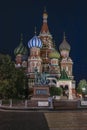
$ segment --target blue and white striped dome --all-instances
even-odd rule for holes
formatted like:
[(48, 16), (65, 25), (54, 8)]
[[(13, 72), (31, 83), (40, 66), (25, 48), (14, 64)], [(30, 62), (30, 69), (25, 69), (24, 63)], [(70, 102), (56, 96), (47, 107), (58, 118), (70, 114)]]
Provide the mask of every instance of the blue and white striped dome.
[(42, 41), (35, 35), (30, 41), (29, 39), (28, 46), (30, 48), (34, 47), (41, 48), (42, 48)]

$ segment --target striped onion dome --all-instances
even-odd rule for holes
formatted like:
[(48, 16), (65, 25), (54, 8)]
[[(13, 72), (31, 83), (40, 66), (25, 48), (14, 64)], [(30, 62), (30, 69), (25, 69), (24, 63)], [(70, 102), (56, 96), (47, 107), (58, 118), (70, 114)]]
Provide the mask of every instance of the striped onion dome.
[(68, 42), (66, 41), (65, 32), (64, 35), (63, 41), (60, 45), (59, 48), (60, 52), (62, 50), (66, 50), (70, 51), (70, 46)]
[(19, 46), (16, 48), (15, 47), (14, 54), (17, 55), (19, 54), (26, 55), (28, 54), (28, 50), (27, 49), (23, 44), (23, 39), (21, 34), (21, 38)]
[(54, 51), (49, 54), (49, 58), (52, 59), (54, 58), (59, 59), (60, 57), (60, 56), (59, 52), (55, 50), (56, 51)]
[(34, 47), (41, 48), (42, 48), (42, 40), (41, 42), (40, 38), (37, 38), (39, 37), (35, 35), (30, 41), (29, 39), (28, 46), (30, 48)]
[(27, 49), (23, 44), (19, 44), (19, 45), (16, 49), (15, 47), (14, 53), (15, 55), (22, 54), (23, 55), (27, 55), (28, 54), (28, 50)]

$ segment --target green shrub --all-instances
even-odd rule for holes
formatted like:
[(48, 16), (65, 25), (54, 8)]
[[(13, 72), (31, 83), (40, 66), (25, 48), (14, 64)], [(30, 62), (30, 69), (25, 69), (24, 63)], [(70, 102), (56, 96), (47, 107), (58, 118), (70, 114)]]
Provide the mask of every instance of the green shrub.
[(52, 96), (59, 95), (59, 97), (62, 93), (62, 88), (58, 87), (50, 87), (50, 95)]

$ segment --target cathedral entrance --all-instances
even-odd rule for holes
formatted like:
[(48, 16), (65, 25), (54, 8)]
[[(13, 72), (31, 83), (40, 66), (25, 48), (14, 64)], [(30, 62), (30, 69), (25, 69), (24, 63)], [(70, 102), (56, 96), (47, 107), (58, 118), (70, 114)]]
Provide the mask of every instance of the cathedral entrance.
[(72, 100), (73, 99), (72, 86), (72, 81), (70, 80), (64, 81), (66, 80), (60, 80), (57, 82), (57, 86), (62, 88), (62, 92), (63, 90), (61, 97), (63, 97), (65, 99)]
[(60, 85), (60, 86), (62, 89), (62, 98), (67, 99), (68, 99), (69, 95), (69, 90), (68, 85), (62, 86), (64, 85)]

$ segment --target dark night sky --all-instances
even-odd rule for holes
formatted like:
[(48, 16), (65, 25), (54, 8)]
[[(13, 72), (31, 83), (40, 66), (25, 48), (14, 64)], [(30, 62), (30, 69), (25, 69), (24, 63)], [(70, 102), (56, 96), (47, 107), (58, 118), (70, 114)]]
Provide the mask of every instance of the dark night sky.
[(86, 69), (87, 63), (87, 7), (86, 0), (27, 0), (21, 1), (23, 0), (14, 1), (10, 0), (12, 1), (6, 0), (8, 1), (3, 0), (0, 4), (0, 53), (7, 53), (13, 56), (15, 47), (17, 47), (19, 43), (20, 39), (20, 34), (23, 33), (24, 41), (24, 43), (27, 47), (27, 42), (33, 37), (34, 33), (34, 28), (36, 25), (37, 29), (37, 34), (39, 34), (41, 28), (42, 22), (42, 16), (44, 8), (45, 5), (47, 10), (48, 16), (48, 23), (49, 29), (55, 41), (57, 48), (62, 41), (64, 31), (66, 34), (67, 40), (71, 46), (71, 51), (70, 55), (72, 58), (74, 62), (74, 72), (75, 78), (77, 81), (84, 78), (87, 80), (87, 67)]

